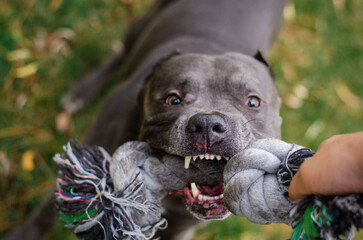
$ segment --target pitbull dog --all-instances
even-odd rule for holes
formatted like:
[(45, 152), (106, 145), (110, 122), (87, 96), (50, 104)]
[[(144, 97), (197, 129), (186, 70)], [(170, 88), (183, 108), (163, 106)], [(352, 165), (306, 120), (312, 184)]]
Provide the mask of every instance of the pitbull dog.
[[(270, 47), (279, 29), (283, 7), (286, 1), (274, 0), (231, 0), (227, 1), (215, 0), (181, 0), (160, 2), (149, 21), (141, 21), (146, 25), (138, 28), (143, 30), (131, 37), (134, 41), (127, 51), (122, 71), (127, 75), (127, 81), (114, 90), (101, 111), (87, 138), (86, 143), (103, 146), (111, 153), (121, 144), (131, 140), (144, 141), (163, 155), (174, 155), (173, 171), (188, 184), (191, 192), (194, 184), (203, 191), (203, 195), (206, 201), (212, 196), (223, 194), (223, 168), (229, 158), (241, 151), (249, 144), (257, 139), (270, 137), (279, 138), (281, 119), (279, 115), (280, 100), (268, 65), (262, 56)], [(181, 198), (172, 195), (163, 200), (164, 216), (168, 219), (169, 228), (161, 233), (162, 239), (181, 239), (187, 237), (191, 227), (196, 226), (200, 219), (224, 219), (229, 213), (220, 200), (215, 201), (216, 207), (211, 211), (206, 211), (201, 204), (195, 204), (186, 197), (186, 209)]]
[[(280, 98), (275, 87), (269, 65), (263, 57), (269, 49), (275, 38), (280, 27), (282, 11), (287, 0), (162, 0), (157, 3), (146, 16), (133, 25), (125, 42), (125, 53), (121, 59), (118, 55), (112, 62), (96, 71), (96, 75), (108, 74), (122, 64), (122, 72), (127, 79), (111, 93), (84, 142), (90, 145), (100, 145), (111, 153), (124, 142), (137, 140), (146, 142), (162, 156), (172, 156), (170, 169), (187, 185), (173, 192), (183, 191), (189, 193), (182, 196), (171, 194), (163, 200), (163, 214), (170, 224), (167, 230), (160, 232), (161, 239), (189, 239), (193, 227), (204, 220), (225, 218), (229, 213), (223, 203), (223, 169), (228, 160), (258, 139), (271, 137), (280, 139), (280, 129), (281, 119), (279, 115)], [(83, 87), (78, 92), (93, 91), (93, 86)], [(195, 191), (199, 191), (199, 201), (194, 201)], [(206, 208), (204, 202), (213, 203), (213, 207)]]

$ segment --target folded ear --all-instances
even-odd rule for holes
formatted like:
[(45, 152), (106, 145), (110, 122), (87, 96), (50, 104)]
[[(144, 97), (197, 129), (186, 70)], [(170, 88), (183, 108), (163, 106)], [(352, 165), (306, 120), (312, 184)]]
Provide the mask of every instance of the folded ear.
[(274, 77), (274, 74), (270, 64), (258, 49), (256, 53), (255, 53), (253, 57), (257, 60), (262, 63), (267, 67), (269, 71), (271, 76)]
[(181, 50), (179, 49), (177, 49), (175, 50), (164, 57), (160, 58), (158, 62), (154, 65), (152, 69), (143, 82), (140, 86), (138, 91), (137, 100), (138, 105), (141, 109), (143, 107), (143, 103), (147, 88), (148, 83), (158, 69), (167, 61), (176, 56), (181, 54)]

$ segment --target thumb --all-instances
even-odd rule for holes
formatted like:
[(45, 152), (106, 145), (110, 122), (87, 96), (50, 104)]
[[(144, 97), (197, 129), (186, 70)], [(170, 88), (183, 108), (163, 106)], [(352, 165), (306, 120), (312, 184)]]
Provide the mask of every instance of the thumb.
[(289, 189), (289, 197), (291, 201), (299, 200), (300, 199), (308, 195), (309, 195), (309, 190), (306, 184), (306, 181), (303, 180), (303, 175), (301, 171), (298, 171), (293, 178), (290, 184)]

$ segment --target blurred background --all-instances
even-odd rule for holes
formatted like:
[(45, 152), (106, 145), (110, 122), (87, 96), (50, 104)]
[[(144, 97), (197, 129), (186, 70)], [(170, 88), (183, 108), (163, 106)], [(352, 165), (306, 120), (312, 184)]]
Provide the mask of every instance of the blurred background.
[[(123, 48), (122, 40), (130, 22), (147, 10), (153, 0), (79, 0), (75, 1), (55, 0), (2, 0), (0, 11), (0, 239), (9, 230), (24, 220), (41, 202), (54, 185), (57, 169), (51, 157), (71, 138), (81, 140), (97, 113), (107, 93), (122, 77), (121, 72), (116, 75), (113, 82), (103, 94), (78, 114), (71, 116), (63, 112), (60, 106), (60, 100), (70, 84), (93, 69), (114, 52)], [(283, 118), (282, 133), (283, 140), (300, 144), (316, 150), (320, 142), (333, 135), (363, 130), (363, 0), (297, 0), (289, 2), (284, 12), (284, 24), (281, 32), (268, 57), (272, 64), (276, 77), (276, 83), (283, 101), (281, 112)], [(217, 221), (197, 230), (194, 240), (221, 239), (287, 239), (293, 231), (288, 226), (274, 224), (266, 226), (261, 226), (250, 223), (244, 219), (233, 216), (224, 221)], [(64, 229), (62, 221), (57, 221), (46, 239), (75, 239), (72, 233)], [(356, 239), (363, 239), (363, 234), (359, 233)]]

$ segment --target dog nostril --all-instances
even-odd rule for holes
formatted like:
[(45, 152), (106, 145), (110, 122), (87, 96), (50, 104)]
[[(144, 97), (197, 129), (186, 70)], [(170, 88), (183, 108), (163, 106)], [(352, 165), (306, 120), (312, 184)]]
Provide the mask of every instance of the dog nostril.
[(203, 128), (202, 127), (198, 125), (197, 127), (196, 125), (195, 132), (202, 132), (203, 130)]
[(225, 131), (224, 127), (218, 124), (218, 125), (213, 126), (212, 130), (215, 132), (220, 133), (226, 132)]

